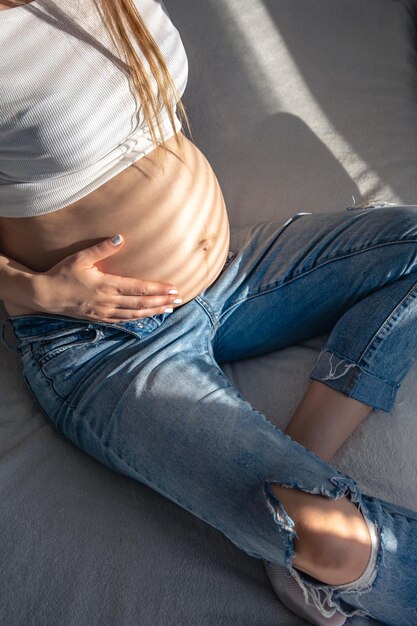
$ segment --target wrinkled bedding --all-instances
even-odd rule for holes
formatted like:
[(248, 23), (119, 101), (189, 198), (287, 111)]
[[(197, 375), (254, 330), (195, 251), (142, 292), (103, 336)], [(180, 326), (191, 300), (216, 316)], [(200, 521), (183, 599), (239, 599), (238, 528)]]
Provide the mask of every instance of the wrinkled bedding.
[[(331, 212), (372, 201), (417, 204), (417, 64), (414, 2), (385, 0), (215, 0), (165, 0), (165, 5), (182, 36), (191, 68), (185, 100), (195, 141), (213, 166), (223, 190), (232, 226), (240, 227), (264, 220), (284, 221), (296, 211)], [(18, 356), (0, 344), (0, 537), (3, 555), (0, 561), (0, 623), (10, 626), (276, 626), (301, 626), (305, 623), (282, 607), (270, 586), (261, 562), (246, 555), (217, 531), (147, 487), (100, 465), (58, 434), (43, 415), (21, 377)], [(335, 457), (334, 465), (358, 480), (365, 492), (417, 509), (417, 396), (417, 368), (412, 368), (404, 381), (391, 414), (375, 410)], [(284, 428), (308, 385), (308, 374), (327, 336), (322, 336), (261, 357), (221, 365), (226, 374), (248, 400), (278, 426)]]

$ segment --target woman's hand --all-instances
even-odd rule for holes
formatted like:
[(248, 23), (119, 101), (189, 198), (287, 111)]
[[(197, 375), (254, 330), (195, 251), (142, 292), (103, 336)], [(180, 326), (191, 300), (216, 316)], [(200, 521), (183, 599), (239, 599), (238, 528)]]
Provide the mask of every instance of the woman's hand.
[(169, 307), (178, 296), (169, 294), (175, 287), (171, 284), (119, 276), (101, 272), (94, 264), (120, 251), (124, 240), (120, 235), (112, 239), (106, 239), (95, 245), (75, 253), (62, 260), (46, 272), (38, 274), (35, 300), (37, 308), (43, 312), (52, 313), (93, 321), (116, 322), (142, 318), (162, 313)]

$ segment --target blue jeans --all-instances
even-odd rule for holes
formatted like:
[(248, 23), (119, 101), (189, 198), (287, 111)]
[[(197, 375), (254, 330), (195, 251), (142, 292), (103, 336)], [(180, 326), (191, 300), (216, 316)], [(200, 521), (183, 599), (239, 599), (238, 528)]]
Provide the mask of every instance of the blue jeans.
[(356, 483), (288, 437), (246, 401), (221, 370), (220, 363), (261, 355), (325, 333), (331, 333), (309, 376), (350, 397), (387, 412), (392, 410), (399, 387), (417, 355), (417, 206), (375, 206), (336, 213), (297, 213), (283, 224), (264, 221), (248, 227), (232, 228), (230, 251), (225, 267), (212, 285), (173, 312), (121, 323), (105, 323), (47, 314), (9, 317), (21, 358), (23, 375), (34, 398), (58, 432), (103, 464), (150, 487), (213, 526), (250, 556), (286, 566), (294, 576), (294, 524), (269, 488), (274, 483), (333, 498), (348, 496), (377, 528), (379, 535), (378, 559), (368, 585), (348, 592), (297, 572), (307, 592), (319, 602), (321, 595), (336, 604), (346, 615), (369, 616), (389, 625), (417, 625), (417, 514), (361, 493)]

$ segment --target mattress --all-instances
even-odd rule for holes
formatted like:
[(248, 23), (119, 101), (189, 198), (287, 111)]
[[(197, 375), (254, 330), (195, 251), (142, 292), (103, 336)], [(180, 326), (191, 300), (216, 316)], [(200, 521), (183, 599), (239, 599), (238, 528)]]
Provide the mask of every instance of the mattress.
[[(195, 142), (211, 162), (223, 190), (232, 228), (243, 228), (262, 220), (285, 221), (296, 212), (335, 212), (374, 201), (417, 205), (417, 117), (415, 3), (390, 0), (214, 0), (165, 0), (165, 5), (180, 32), (188, 55), (190, 76), (185, 98)], [(10, 626), (276, 626), (301, 626), (306, 623), (282, 607), (270, 585), (261, 561), (244, 554), (221, 533), (147, 487), (101, 465), (56, 433), (32, 397), (22, 379), (17, 355), (0, 344), (0, 538), (2, 549), (0, 564), (0, 623)], [(338, 453), (332, 464), (356, 479), (364, 491), (411, 508), (417, 508), (417, 396), (417, 368), (411, 368), (399, 391), (392, 413), (374, 410)], [(327, 336), (322, 336), (260, 357), (220, 365), (230, 380), (253, 406), (284, 429), (307, 387), (308, 375)], [(355, 619), (348, 624), (370, 624), (369, 620)]]

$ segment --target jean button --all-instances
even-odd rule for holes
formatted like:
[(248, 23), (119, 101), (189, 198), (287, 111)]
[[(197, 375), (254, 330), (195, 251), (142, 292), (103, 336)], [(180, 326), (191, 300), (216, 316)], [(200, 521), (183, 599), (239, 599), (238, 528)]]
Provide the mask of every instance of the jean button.
[(143, 328), (143, 324), (141, 323), (137, 323), (138, 328)]

